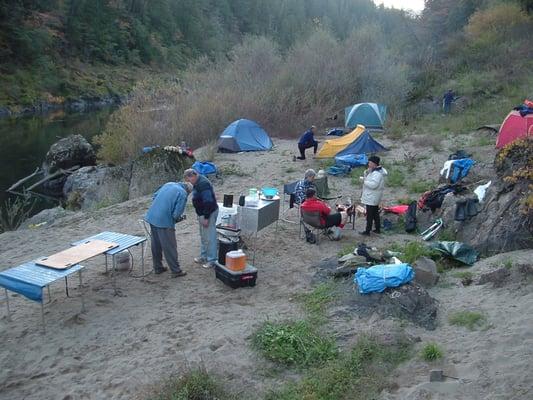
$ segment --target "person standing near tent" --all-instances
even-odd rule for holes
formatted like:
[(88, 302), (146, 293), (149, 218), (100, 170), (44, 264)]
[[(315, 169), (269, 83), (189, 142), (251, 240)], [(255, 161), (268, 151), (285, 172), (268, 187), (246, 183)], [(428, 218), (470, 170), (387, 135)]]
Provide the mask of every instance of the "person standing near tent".
[(216, 221), (218, 214), (218, 206), (212, 184), (205, 176), (201, 175), (193, 169), (187, 169), (184, 173), (184, 179), (193, 185), (192, 202), (198, 217), (201, 243), (201, 251), (200, 256), (194, 259), (195, 263), (201, 264), (205, 268), (213, 267), (217, 257), (217, 244)]
[(445, 114), (449, 114), (451, 110), (451, 106), (453, 102), (455, 99), (455, 93), (451, 90), (453, 89), (448, 89), (446, 93), (443, 96), (443, 110)]
[(318, 148), (318, 141), (314, 140), (314, 135), (316, 131), (316, 127), (313, 125), (310, 129), (305, 132), (300, 138), (298, 144), (298, 148), (301, 155), (296, 159), (302, 160), (306, 160), (305, 154), (305, 150), (309, 148), (313, 147), (315, 156)]
[(182, 271), (179, 265), (175, 232), (175, 224), (184, 219), (183, 214), (187, 200), (188, 195), (192, 192), (193, 188), (192, 184), (181, 182), (168, 182), (159, 188), (153, 196), (153, 201), (145, 217), (145, 221), (150, 224), (151, 234), (151, 248), (154, 271), (155, 274), (161, 274), (168, 269), (163, 267), (162, 260), (163, 254), (171, 272), (171, 276), (174, 278), (186, 275), (186, 272)]
[(363, 185), (361, 201), (366, 207), (366, 230), (360, 233), (363, 235), (370, 235), (373, 223), (375, 227), (374, 232), (379, 234), (381, 226), (379, 212), (379, 205), (383, 195), (385, 184), (385, 179), (387, 172), (384, 168), (380, 166), (380, 158), (377, 156), (371, 156), (368, 160), (368, 168), (361, 179), (363, 180)]

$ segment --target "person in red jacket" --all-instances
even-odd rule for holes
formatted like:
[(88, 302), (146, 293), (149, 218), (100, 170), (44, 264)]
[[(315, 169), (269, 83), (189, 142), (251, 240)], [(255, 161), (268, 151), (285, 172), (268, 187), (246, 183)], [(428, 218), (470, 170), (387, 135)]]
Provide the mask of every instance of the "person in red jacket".
[(316, 192), (314, 188), (309, 188), (306, 192), (306, 200), (302, 203), (301, 208), (304, 212), (319, 212), (321, 224), (325, 227), (331, 227), (336, 226), (343, 229), (347, 219), (347, 211), (333, 211), (324, 201), (320, 200), (316, 197)]

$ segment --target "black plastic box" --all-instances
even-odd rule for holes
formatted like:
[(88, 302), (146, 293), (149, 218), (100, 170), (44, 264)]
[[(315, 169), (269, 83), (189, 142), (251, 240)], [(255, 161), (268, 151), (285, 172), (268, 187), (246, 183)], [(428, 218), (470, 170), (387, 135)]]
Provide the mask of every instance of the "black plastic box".
[(256, 285), (257, 273), (258, 272), (256, 268), (248, 264), (243, 271), (233, 271), (228, 269), (224, 266), (217, 263), (215, 265), (215, 270), (216, 278), (220, 280), (224, 283), (232, 288), (247, 287), (252, 287)]

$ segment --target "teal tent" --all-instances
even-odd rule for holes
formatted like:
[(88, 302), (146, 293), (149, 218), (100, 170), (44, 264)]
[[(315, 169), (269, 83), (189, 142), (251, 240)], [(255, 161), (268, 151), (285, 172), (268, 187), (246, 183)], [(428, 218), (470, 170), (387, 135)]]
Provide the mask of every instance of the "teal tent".
[(267, 133), (260, 125), (253, 121), (246, 119), (240, 119), (230, 124), (222, 133), (219, 138), (218, 145), (218, 151), (223, 152), (260, 151), (269, 150), (272, 148), (273, 144), (271, 139)]
[(354, 128), (359, 124), (364, 126), (369, 129), (383, 129), (386, 113), (386, 106), (381, 104), (371, 103), (360, 103), (345, 108), (345, 126), (349, 128)]

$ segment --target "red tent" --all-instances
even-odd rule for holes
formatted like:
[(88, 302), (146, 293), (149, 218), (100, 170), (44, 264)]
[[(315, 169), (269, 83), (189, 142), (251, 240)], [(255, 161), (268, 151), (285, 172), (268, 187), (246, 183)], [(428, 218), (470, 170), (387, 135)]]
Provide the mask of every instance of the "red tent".
[(533, 114), (528, 114), (522, 117), (518, 111), (511, 111), (504, 120), (500, 128), (496, 143), (496, 148), (501, 148), (510, 143), (520, 138), (528, 136), (533, 136)]

